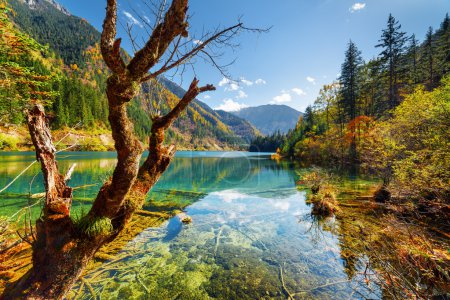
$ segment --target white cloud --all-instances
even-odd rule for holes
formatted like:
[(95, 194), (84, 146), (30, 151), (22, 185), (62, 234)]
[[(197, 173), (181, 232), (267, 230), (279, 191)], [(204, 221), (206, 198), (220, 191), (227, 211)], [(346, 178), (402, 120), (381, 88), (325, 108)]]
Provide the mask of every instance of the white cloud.
[(225, 86), (225, 91), (236, 91), (240, 89), (239, 85), (236, 82), (224, 77), (218, 84), (219, 87)]
[(143, 28), (143, 26), (140, 21), (139, 21), (130, 13), (126, 11), (123, 11), (123, 13), (127, 18), (130, 23), (134, 25), (138, 25), (139, 27)]
[(239, 111), (240, 109), (248, 107), (248, 105), (241, 103), (236, 102), (231, 99), (227, 98), (228, 99), (224, 99), (222, 104), (215, 108), (213, 109), (218, 110), (222, 110), (230, 112), (231, 111)]
[(286, 201), (278, 200), (278, 199), (276, 200), (270, 200), (270, 202), (269, 203), (276, 209), (283, 211), (288, 211), (290, 207), (290, 203)]
[(315, 85), (316, 83), (316, 79), (310, 76), (307, 76), (306, 79), (307, 81)]
[(283, 92), (279, 95), (274, 97), (273, 100), (274, 101), (269, 102), (272, 104), (276, 104), (290, 102), (292, 99), (291, 95), (288, 93), (284, 91), (281, 91)]
[(366, 3), (362, 3), (356, 2), (358, 3), (353, 4), (349, 10), (352, 14), (353, 13), (360, 10), (364, 9), (366, 5)]
[(302, 89), (298, 88), (295, 88), (291, 89), (292, 92), (300, 96), (302, 96), (306, 95), (306, 91), (305, 93)]
[(238, 99), (247, 98), (248, 96), (244, 91), (240, 90), (239, 89), (238, 94), (236, 98)]
[(225, 91), (236, 91), (242, 88), (239, 84), (241, 84), (246, 86), (261, 85), (265, 85), (266, 81), (260, 78), (254, 81), (251, 81), (243, 77), (241, 77), (238, 81), (234, 81), (227, 78), (223, 77), (219, 83), (218, 84), (219, 87), (225, 86)]
[(193, 39), (193, 43), (196, 45), (202, 45), (204, 42), (200, 40), (196, 40), (198, 39), (194, 40)]
[(244, 84), (248, 86), (252, 86), (253, 84), (253, 82), (248, 80), (243, 77), (241, 77), (240, 81)]
[(223, 86), (230, 83), (230, 80), (227, 78), (223, 77), (222, 79), (218, 84), (218, 86), (222, 87)]
[(233, 190), (223, 190), (225, 191), (216, 192), (212, 192), (210, 195), (218, 196), (223, 201), (227, 203), (230, 203), (236, 200), (242, 200), (249, 196), (247, 196), (241, 193), (237, 192)]
[(233, 82), (231, 83), (230, 83), (228, 87), (225, 88), (225, 91), (236, 91), (240, 89), (239, 85), (237, 83)]
[(206, 100), (211, 98), (210, 95), (204, 95), (203, 98), (204, 99)]

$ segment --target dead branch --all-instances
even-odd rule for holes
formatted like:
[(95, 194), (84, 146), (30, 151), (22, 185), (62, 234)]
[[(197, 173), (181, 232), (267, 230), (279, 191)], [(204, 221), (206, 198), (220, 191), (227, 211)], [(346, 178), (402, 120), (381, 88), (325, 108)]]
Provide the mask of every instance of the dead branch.
[(42, 105), (37, 104), (28, 112), (27, 121), (31, 137), (36, 150), (36, 158), (41, 164), (41, 168), (43, 173), (46, 192), (46, 199), (44, 207), (44, 215), (61, 214), (68, 216), (70, 211), (72, 195), (72, 189), (66, 185), (64, 178), (59, 172), (55, 157), (56, 149), (53, 144), (50, 131)]
[[(100, 46), (103, 59), (112, 73), (107, 80), (106, 93), (108, 99), (109, 121), (117, 155), (117, 163), (112, 176), (101, 188), (85, 221), (105, 221), (112, 225), (100, 233), (80, 230), (70, 217), (70, 212), (73, 189), (67, 186), (66, 182), (73, 171), (73, 166), (65, 177), (60, 173), (56, 161), (56, 151), (42, 105), (37, 104), (28, 112), (27, 121), (31, 137), (36, 150), (36, 158), (41, 164), (46, 192), (43, 217), (36, 222), (36, 241), (33, 245), (33, 268), (2, 296), (9, 298), (63, 298), (82, 272), (88, 262), (102, 245), (115, 239), (128, 222), (135, 210), (141, 207), (149, 191), (167, 168), (175, 153), (175, 145), (164, 146), (164, 133), (195, 98), (201, 93), (215, 89), (213, 85), (198, 86), (199, 81), (194, 78), (187, 92), (180, 100), (165, 116), (154, 116), (149, 141), (149, 154), (143, 165), (139, 168), (143, 147), (134, 134), (133, 124), (129, 119), (127, 113), (127, 105), (139, 92), (140, 85), (152, 67), (158, 63), (172, 44), (172, 52), (168, 52), (169, 59), (160, 70), (153, 73), (153, 78), (173, 68), (185, 68), (186, 63), (213, 41), (221, 45), (231, 45), (230, 39), (241, 30), (248, 30), (240, 22), (236, 25), (215, 33), (185, 54), (181, 54), (179, 47), (182, 38), (188, 38), (188, 25), (187, 18), (188, 0), (173, 0), (166, 12), (165, 2), (155, 9), (158, 17), (151, 35), (146, 43), (126, 65), (120, 54), (121, 39), (116, 39), (117, 29), (117, 0), (107, 0), (106, 16), (104, 20)], [(82, 280), (95, 298), (95, 292), (86, 280)]]
[(64, 182), (65, 180), (66, 182), (70, 180), (73, 172), (77, 164), (76, 163), (72, 164), (72, 165), (67, 172), (64, 178)]
[(148, 75), (141, 80), (143, 82), (156, 77), (170, 70), (179, 65), (183, 64), (190, 59), (195, 56), (205, 48), (206, 46), (224, 36), (228, 33), (237, 34), (238, 30), (244, 28), (242, 22), (235, 25), (230, 27), (229, 27), (214, 34), (210, 37), (188, 52), (184, 54), (178, 59), (172, 63), (168, 64), (173, 57), (173, 55), (169, 58), (161, 69)]
[(184, 37), (188, 37), (186, 16), (188, 0), (173, 0), (173, 1), (165, 16), (164, 21), (156, 26), (145, 46), (137, 52), (127, 67), (132, 79), (138, 81), (159, 61), (160, 57), (164, 54), (171, 43), (176, 37), (180, 35)]
[(4, 192), (7, 189), (21, 176), (31, 167), (38, 161), (34, 161), (31, 163), (23, 170), (9, 183), (3, 188), (0, 191), (0, 193)]

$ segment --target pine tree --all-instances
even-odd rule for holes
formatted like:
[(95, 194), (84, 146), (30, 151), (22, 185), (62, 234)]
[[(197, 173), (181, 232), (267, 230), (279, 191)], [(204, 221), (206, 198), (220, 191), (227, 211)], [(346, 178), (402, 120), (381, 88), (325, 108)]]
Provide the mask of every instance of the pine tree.
[(415, 34), (413, 34), (410, 38), (410, 44), (408, 50), (408, 62), (407, 64), (410, 76), (409, 76), (411, 81), (414, 85), (414, 86), (419, 82), (418, 71), (418, 42), (415, 36)]
[(310, 132), (314, 130), (315, 121), (314, 118), (314, 112), (311, 105), (309, 105), (305, 110), (304, 116), (303, 117), (303, 121), (305, 125), (305, 130), (306, 132)]
[(429, 90), (432, 90), (434, 86), (434, 81), (435, 73), (434, 75), (435, 45), (434, 41), (433, 30), (430, 26), (427, 32), (424, 44), (424, 58), (425, 62), (424, 66), (426, 70), (425, 75), (426, 73), (426, 77), (428, 80), (428, 86)]
[[(345, 56), (345, 60), (341, 68), (341, 74), (340, 78), (341, 84), (341, 101), (340, 105), (343, 109), (339, 110), (344, 113), (343, 119), (347, 121), (356, 119), (357, 113), (357, 102), (360, 91), (359, 80), (359, 71), (363, 61), (361, 57), (361, 53), (353, 42), (350, 40)], [(350, 155), (352, 160), (356, 161), (356, 141), (354, 132), (352, 132), (353, 137), (350, 147)]]
[(437, 49), (438, 71), (440, 76), (444, 76), (446, 74), (450, 72), (450, 18), (448, 12), (440, 26), (439, 30), (436, 32), (437, 38)]
[(358, 74), (363, 61), (361, 57), (361, 53), (356, 46), (352, 41), (350, 41), (347, 50), (345, 54), (345, 60), (341, 68), (341, 74), (340, 78), (341, 88), (341, 96), (340, 103), (343, 110), (344, 116), (344, 120), (347, 122), (354, 119), (357, 115), (357, 101), (359, 93), (359, 85), (358, 80), (359, 74)]
[(381, 43), (375, 46), (380, 47), (384, 50), (379, 54), (385, 66), (385, 70), (388, 75), (389, 81), (388, 100), (389, 108), (393, 108), (399, 104), (398, 81), (402, 72), (401, 61), (401, 57), (404, 52), (406, 39), (404, 32), (400, 31), (401, 26), (395, 18), (390, 13), (387, 24), (387, 28), (382, 31), (381, 39), (378, 41)]

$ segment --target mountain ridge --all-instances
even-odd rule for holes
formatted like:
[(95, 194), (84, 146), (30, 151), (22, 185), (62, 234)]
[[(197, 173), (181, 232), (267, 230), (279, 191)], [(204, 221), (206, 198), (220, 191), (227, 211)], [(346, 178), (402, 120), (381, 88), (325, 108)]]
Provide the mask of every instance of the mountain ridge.
[(261, 132), (266, 135), (270, 135), (278, 131), (283, 134), (287, 133), (290, 129), (294, 129), (302, 113), (287, 105), (271, 104), (257, 106), (244, 108), (238, 111), (232, 112), (231, 113), (238, 117), (242, 118), (254, 126)]
[[(108, 70), (101, 60), (98, 45), (100, 34), (94, 27), (85, 20), (72, 14), (53, 0), (10, 0), (16, 14), (11, 16), (18, 28), (42, 44), (47, 44), (61, 59), (66, 66), (63, 71), (70, 77), (76, 76), (81, 84), (92, 85), (99, 95), (104, 91)], [(177, 142), (182, 148), (191, 147), (218, 149), (231, 147), (238, 148), (246, 147), (254, 137), (260, 134), (251, 124), (242, 119), (227, 113), (217, 113), (205, 103), (196, 99), (188, 107), (181, 117), (179, 122), (175, 122), (167, 135), (167, 142)], [(130, 117), (137, 121), (135, 128), (141, 138), (145, 141), (151, 125), (151, 120), (148, 113), (148, 105), (153, 106), (154, 100), (144, 104), (143, 100), (132, 102), (129, 108)], [(159, 80), (169, 92), (164, 95), (165, 100), (176, 101), (171, 93), (179, 98), (183, 96), (186, 91), (175, 83), (161, 77)], [(74, 108), (64, 99), (60, 99), (57, 105), (66, 107), (67, 111)], [(167, 102), (163, 107), (154, 107), (152, 108), (166, 113), (169, 107)], [(56, 112), (65, 110), (54, 106)], [(92, 118), (96, 119), (96, 114), (92, 111)], [(107, 99), (102, 99), (102, 107)], [(142, 93), (139, 97), (146, 98)], [(90, 110), (96, 110), (92, 106)], [(105, 126), (110, 126), (105, 122)]]
[(69, 16), (73, 15), (63, 6), (56, 1), (54, 0), (20, 0), (25, 3), (32, 9), (37, 9), (41, 5), (44, 3), (48, 3), (50, 4), (60, 11), (68, 16)]

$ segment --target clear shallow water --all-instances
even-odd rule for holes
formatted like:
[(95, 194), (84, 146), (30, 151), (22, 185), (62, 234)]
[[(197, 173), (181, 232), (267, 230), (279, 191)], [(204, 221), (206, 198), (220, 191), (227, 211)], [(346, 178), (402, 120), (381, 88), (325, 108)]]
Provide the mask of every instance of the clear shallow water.
[[(340, 299), (381, 298), (380, 292), (375, 285), (368, 289), (362, 284), (357, 271), (363, 267), (356, 265), (350, 277), (345, 261), (341, 257), (341, 246), (339, 238), (326, 229), (336, 225), (333, 219), (320, 223), (310, 217), (311, 208), (305, 202), (305, 193), (297, 190), (295, 183), (297, 176), (291, 163), (271, 161), (269, 154), (253, 154), (241, 152), (179, 152), (169, 168), (151, 192), (145, 208), (150, 210), (176, 206), (185, 207), (185, 213), (193, 218), (192, 224), (183, 225), (178, 217), (172, 218), (159, 227), (146, 229), (130, 242), (109, 261), (89, 272), (85, 278), (97, 298), (110, 299), (254, 299), (266, 298), (285, 299), (290, 295), (297, 299)], [(115, 153), (80, 153), (73, 152), (60, 154), (60, 167), (64, 172), (76, 161), (77, 166), (70, 182), (73, 187), (95, 184), (99, 185), (76, 189), (74, 195), (74, 210), (89, 205), (102, 182), (111, 174), (115, 161)], [(42, 179), (37, 175), (39, 166), (35, 164), (0, 197), (0, 215), (10, 216), (30, 202), (24, 194), (42, 192)], [(9, 182), (34, 159), (33, 153), (8, 153), (0, 155), (0, 188)], [(68, 296), (86, 299), (93, 298), (90, 287), (80, 281)], [(39, 215), (39, 204), (33, 210), (35, 216)]]

